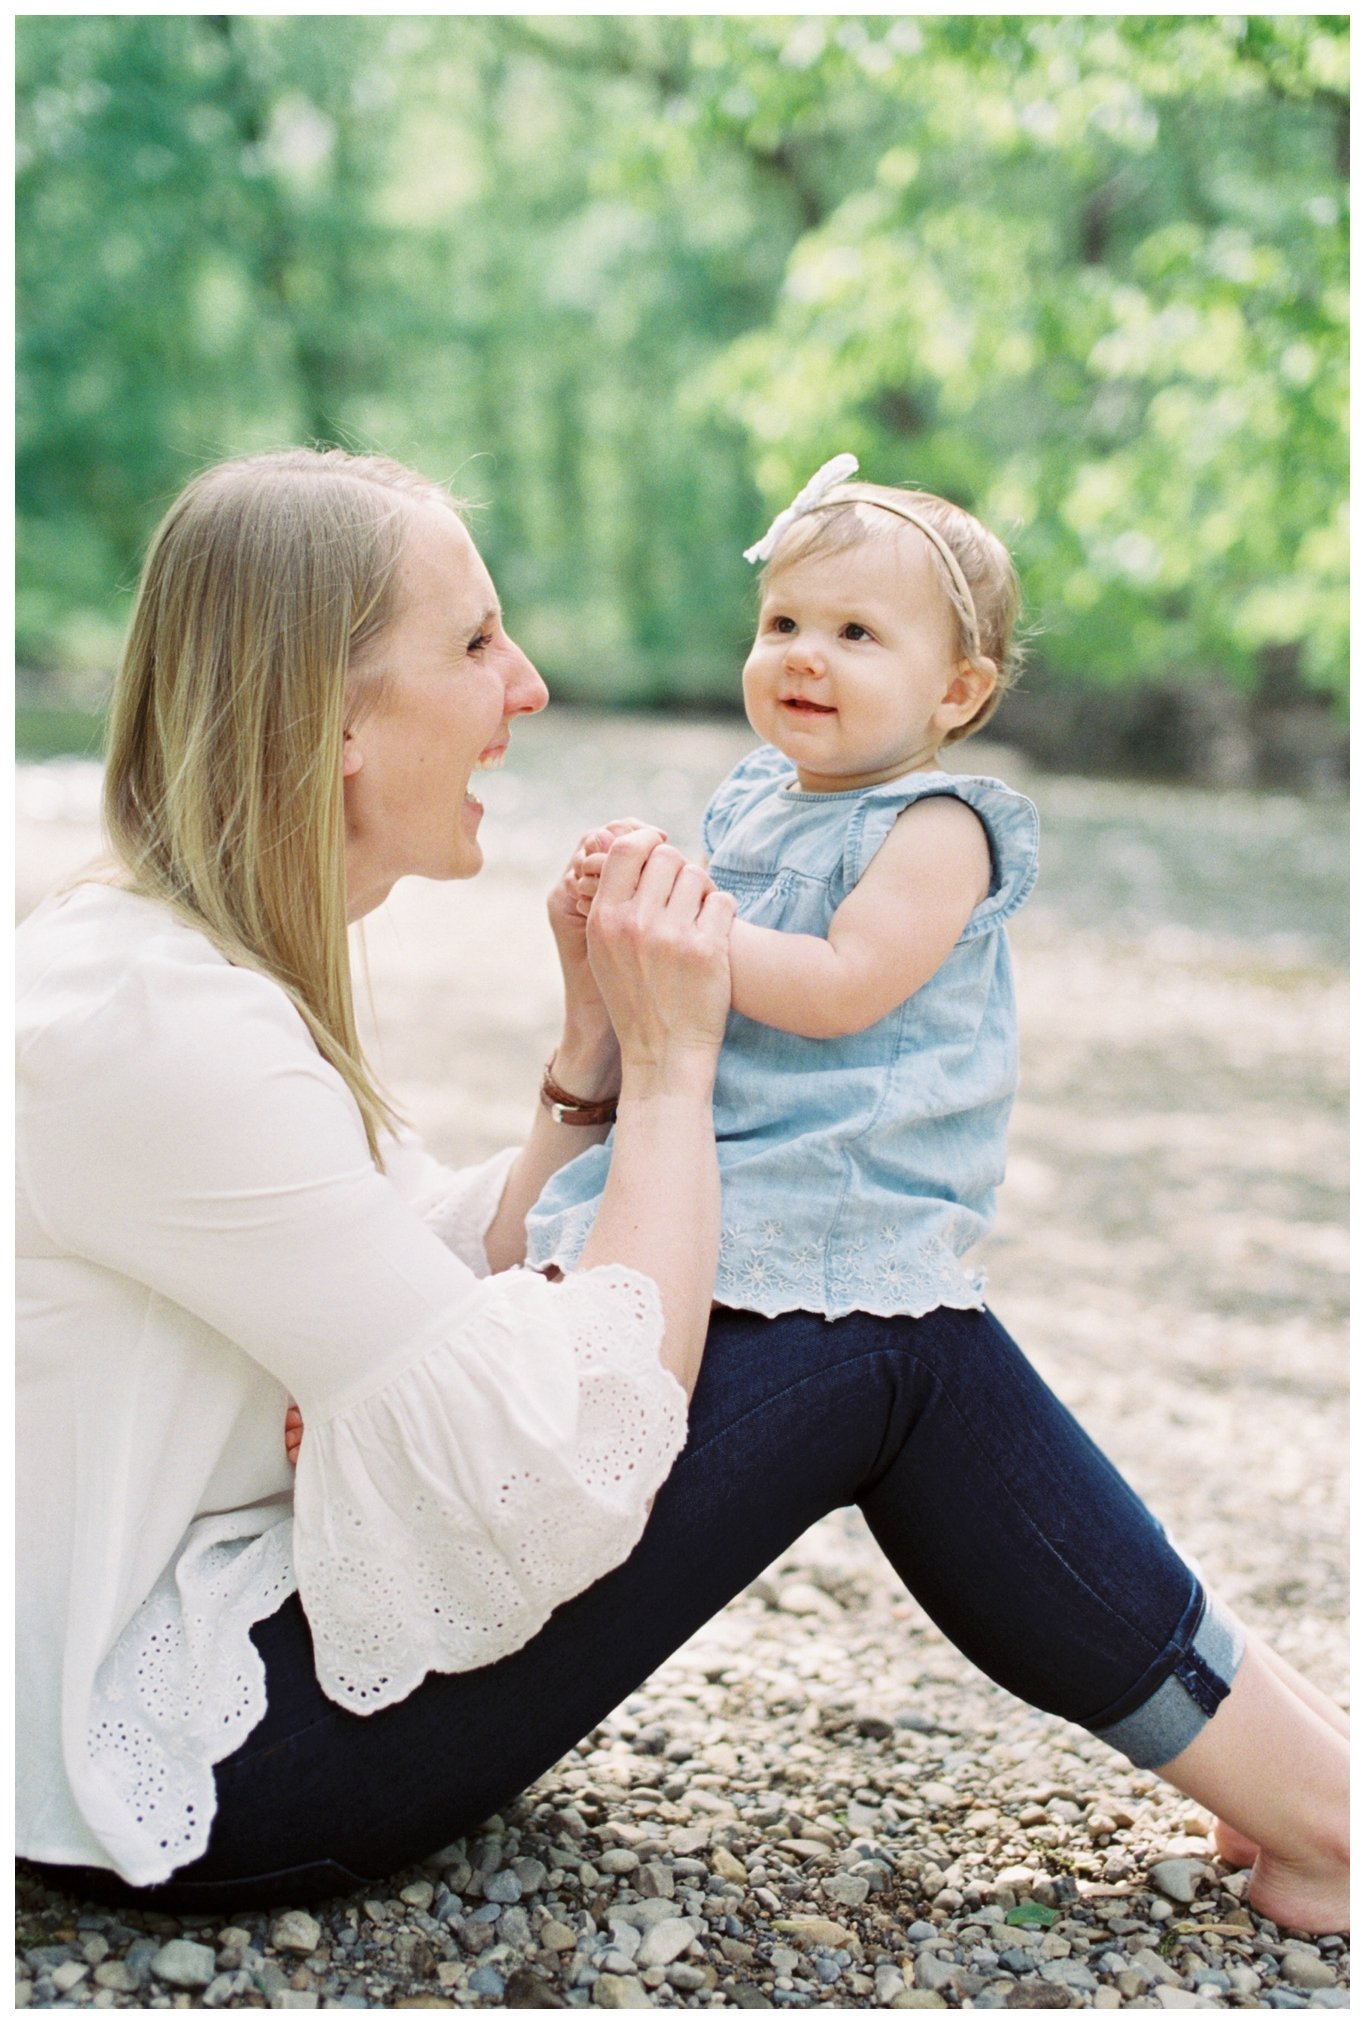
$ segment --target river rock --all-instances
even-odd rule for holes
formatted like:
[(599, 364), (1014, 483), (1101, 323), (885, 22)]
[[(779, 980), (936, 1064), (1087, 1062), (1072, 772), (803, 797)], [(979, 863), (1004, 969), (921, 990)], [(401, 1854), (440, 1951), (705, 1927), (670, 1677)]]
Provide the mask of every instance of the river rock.
[(685, 1952), (696, 1937), (693, 1925), (686, 1919), (672, 1918), (655, 1923), (640, 1942), (637, 1960), (640, 1967), (665, 1967)]
[(1192, 1903), (1209, 1872), (1206, 1864), (1192, 1858), (1175, 1857), (1161, 1860), (1152, 1865), (1149, 1875), (1152, 1886), (1175, 1903), (1185, 1905)]
[(642, 2008), (655, 2007), (652, 1997), (637, 1977), (612, 1974), (601, 1974), (593, 1985), (592, 2000), (598, 2008)]
[(181, 1938), (166, 1941), (151, 1960), (152, 1973), (160, 1980), (174, 1987), (192, 1990), (206, 1988), (215, 1977), (216, 1963), (213, 1948)]
[(321, 1937), (321, 1928), (318, 1920), (305, 1910), (289, 1910), (277, 1919), (271, 1927), (270, 1943), (276, 1950), (309, 1954), (317, 1950)]
[(1335, 1971), (1313, 1948), (1290, 1944), (1286, 1946), (1281, 1962), (1281, 1979), (1296, 1988), (1315, 1990), (1333, 1987), (1336, 1981)]

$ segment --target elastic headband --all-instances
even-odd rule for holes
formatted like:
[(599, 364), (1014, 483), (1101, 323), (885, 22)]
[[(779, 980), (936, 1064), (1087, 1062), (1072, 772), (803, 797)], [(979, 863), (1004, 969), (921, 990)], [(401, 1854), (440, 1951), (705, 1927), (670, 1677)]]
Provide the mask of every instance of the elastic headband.
[(850, 453), (842, 453), (822, 466), (782, 512), (778, 514), (761, 540), (743, 553), (749, 563), (768, 562), (782, 536), (795, 521), (818, 509), (850, 503), (867, 503), (896, 515), (922, 531), (941, 557), (970, 619), (970, 642), (974, 652), (980, 652), (979, 626), (974, 599), (956, 555), (938, 530), (931, 523), (911, 509), (873, 493), (869, 488), (845, 483), (858, 469), (858, 459)]

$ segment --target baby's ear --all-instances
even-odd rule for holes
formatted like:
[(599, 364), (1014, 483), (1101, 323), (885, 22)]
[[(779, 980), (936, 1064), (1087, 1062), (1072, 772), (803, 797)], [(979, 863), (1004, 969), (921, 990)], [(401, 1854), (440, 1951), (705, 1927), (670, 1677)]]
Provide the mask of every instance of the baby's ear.
[(945, 728), (952, 729), (971, 721), (986, 704), (997, 685), (998, 675), (995, 662), (987, 656), (974, 661), (962, 659), (947, 687), (938, 714)]

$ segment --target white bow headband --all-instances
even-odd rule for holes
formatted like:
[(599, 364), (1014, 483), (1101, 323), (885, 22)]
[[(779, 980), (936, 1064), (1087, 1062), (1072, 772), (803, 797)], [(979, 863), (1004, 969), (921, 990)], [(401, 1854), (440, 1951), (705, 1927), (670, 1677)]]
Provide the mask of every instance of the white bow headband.
[(789, 506), (777, 515), (760, 541), (744, 551), (744, 559), (752, 564), (769, 561), (785, 531), (796, 521), (822, 506), (858, 503), (873, 504), (908, 521), (926, 536), (943, 560), (970, 621), (971, 646), (979, 652), (979, 628), (974, 600), (957, 557), (934, 525), (910, 509), (860, 487), (845, 484), (859, 468), (857, 457), (850, 453), (842, 453), (824, 464), (797, 494)]

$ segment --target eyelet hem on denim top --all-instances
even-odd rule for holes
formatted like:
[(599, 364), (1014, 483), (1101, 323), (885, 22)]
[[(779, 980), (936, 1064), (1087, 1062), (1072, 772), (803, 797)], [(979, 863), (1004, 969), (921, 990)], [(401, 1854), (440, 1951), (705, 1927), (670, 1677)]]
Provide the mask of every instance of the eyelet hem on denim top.
[[(939, 1306), (979, 1309), (984, 1305), (984, 1276), (961, 1261), (989, 1228), (1005, 1162), (1006, 1128), (1018, 1077), (1016, 1019), (1005, 923), (1029, 895), (1037, 876), (1038, 817), (1032, 803), (997, 780), (935, 771), (915, 773), (869, 788), (822, 794), (800, 791), (790, 760), (766, 745), (743, 759), (712, 797), (702, 827), (711, 876), (755, 925), (822, 937), (907, 806), (934, 795), (952, 794), (976, 811), (991, 844), (992, 883), (943, 965), (913, 996), (862, 1032), (830, 1041), (803, 1038), (730, 1014), (713, 1105), (723, 1188), (722, 1241), (715, 1296), (718, 1303), (771, 1317), (787, 1311), (919, 1315)], [(596, 1215), (609, 1164), (611, 1140), (580, 1155), (552, 1179), (528, 1221), (528, 1263), (573, 1267)]]

